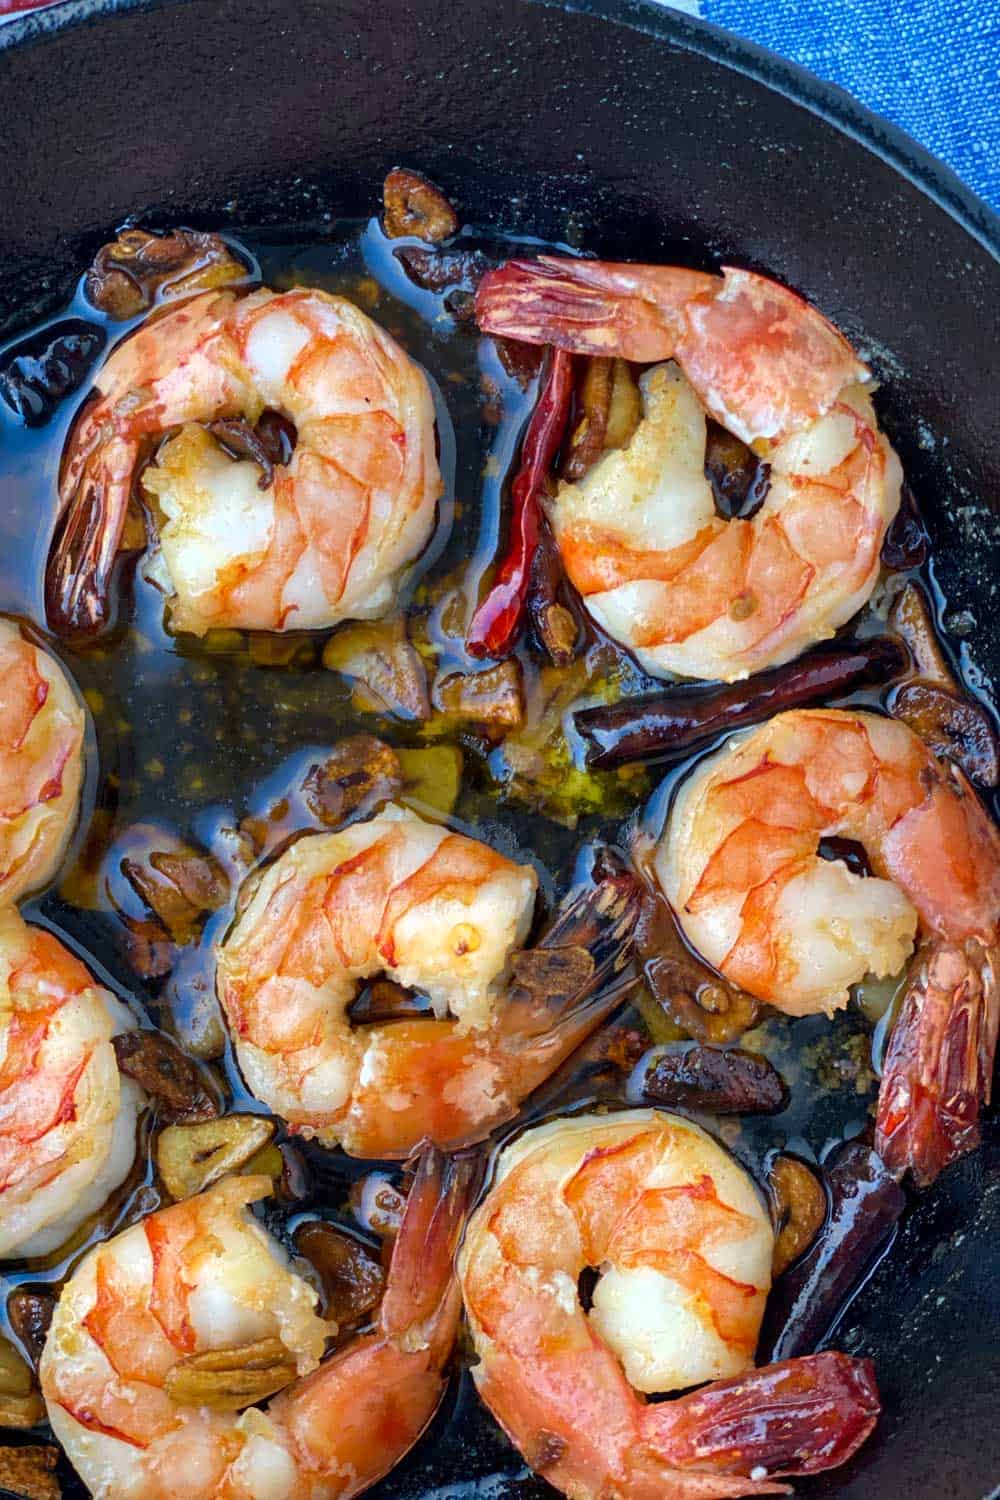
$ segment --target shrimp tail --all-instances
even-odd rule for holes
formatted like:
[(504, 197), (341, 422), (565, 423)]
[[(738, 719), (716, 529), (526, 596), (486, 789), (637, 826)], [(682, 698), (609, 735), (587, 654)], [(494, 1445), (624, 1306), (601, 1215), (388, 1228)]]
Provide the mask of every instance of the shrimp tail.
[(858, 1450), (872, 1431), (882, 1410), (872, 1362), (830, 1351), (776, 1363), (734, 1378), (715, 1382), (684, 1397), (648, 1408), (648, 1435), (659, 1454), (675, 1468), (749, 1476), (755, 1479), (811, 1475), (842, 1465)]
[(535, 261), (513, 260), (486, 274), (477, 291), (475, 308), (478, 325), (483, 331), (531, 343), (549, 343), (574, 353), (603, 356), (612, 355), (643, 362), (670, 359), (683, 329), (682, 312), (695, 297), (715, 292), (719, 278), (677, 267), (656, 267), (542, 256)]
[(979, 1145), (979, 1103), (989, 1103), (1000, 1015), (996, 949), (969, 938), (964, 944), (937, 942), (928, 943), (913, 964), (901, 1010), (890, 1039), (878, 1101), (876, 1146), (890, 1171), (901, 1178), (909, 1169), (919, 1186), (932, 1182), (944, 1167)]
[[(109, 624), (111, 578), (125, 519), (131, 473), (135, 456), (132, 444), (109, 444), (109, 449), (126, 448), (125, 461), (117, 451), (102, 455), (98, 448), (81, 461), (78, 473), (69, 475), (69, 490), (50, 547), (45, 576), (45, 605), (48, 624), (61, 637), (97, 634)], [(121, 467), (123, 475), (112, 471)]]
[(384, 1337), (398, 1340), (417, 1324), (425, 1325), (431, 1345), (444, 1344), (444, 1358), (456, 1332), (461, 1300), (453, 1272), (454, 1260), (461, 1234), (483, 1178), (483, 1159), (477, 1151), (449, 1155), (429, 1145), (420, 1154), (399, 1233), (394, 1246), (380, 1316), (380, 1330)]
[(750, 271), (724, 266), (720, 277), (677, 267), (604, 262), (542, 256), (536, 261), (511, 261), (484, 276), (476, 296), (476, 316), (482, 331), (532, 343), (548, 343), (576, 354), (619, 357), (641, 363), (676, 359), (710, 414), (746, 442), (792, 434), (831, 408), (846, 385), (870, 381), (870, 372), (845, 339), (819, 311), (791, 289)]
[(618, 854), (604, 847), (594, 849), (591, 882), (572, 893), (536, 946), (513, 957), (513, 978), (501, 1023), (508, 1037), (508, 1048), (523, 1047), (547, 1058), (538, 1078), (540, 1082), (614, 1007), (637, 980), (632, 967), (633, 937), (642, 907), (642, 887)]
[(269, 1408), (268, 1417), (281, 1426), (303, 1469), (322, 1481), (302, 1494), (336, 1493), (344, 1500), (360, 1493), (402, 1459), (432, 1421), (446, 1387), (446, 1369), (460, 1321), (461, 1294), (453, 1264), (458, 1244), (481, 1179), (481, 1160), (470, 1153), (449, 1157), (432, 1146), (421, 1153), (390, 1264), (377, 1326), (328, 1359), (307, 1378), (279, 1395)]
[(595, 975), (600, 980), (623, 969), (631, 956), (630, 942), (642, 905), (642, 888), (619, 854), (608, 846), (596, 845), (590, 851), (590, 884), (573, 892), (557, 913), (552, 924), (540, 939), (537, 947), (546, 950), (572, 945), (587, 948), (593, 958)]

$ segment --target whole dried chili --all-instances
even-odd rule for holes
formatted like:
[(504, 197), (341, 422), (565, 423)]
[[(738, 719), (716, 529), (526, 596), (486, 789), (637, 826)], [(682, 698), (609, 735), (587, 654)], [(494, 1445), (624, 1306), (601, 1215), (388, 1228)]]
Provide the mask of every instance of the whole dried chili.
[(762, 1364), (794, 1358), (812, 1350), (830, 1335), (891, 1239), (906, 1202), (906, 1196), (876, 1152), (856, 1139), (842, 1147), (822, 1171), (830, 1203), (826, 1222), (804, 1255), (777, 1278), (768, 1299), (756, 1356)]
[(743, 681), (704, 688), (672, 688), (654, 696), (624, 699), (616, 703), (582, 710), (574, 715), (575, 728), (589, 743), (586, 759), (590, 769), (611, 769), (643, 760), (686, 752), (718, 734), (760, 722), (778, 712), (848, 692), (860, 686), (884, 682), (906, 669), (906, 653), (893, 638), (880, 636), (813, 650), (790, 664), (761, 672)]
[(513, 483), (510, 540), (498, 570), (496, 581), (474, 615), (466, 642), (470, 655), (502, 657), (510, 652), (524, 622), (534, 559), (540, 536), (540, 495), (567, 424), (572, 392), (572, 356), (565, 351), (553, 349), (545, 378), (522, 445), (520, 466)]

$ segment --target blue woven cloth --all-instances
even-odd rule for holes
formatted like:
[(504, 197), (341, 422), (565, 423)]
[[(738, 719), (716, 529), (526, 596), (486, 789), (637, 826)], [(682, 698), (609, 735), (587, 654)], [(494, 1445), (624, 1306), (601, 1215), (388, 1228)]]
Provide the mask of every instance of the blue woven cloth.
[(994, 208), (1000, 209), (1000, 0), (699, 0), (677, 0), (677, 6), (759, 43), (839, 85), (869, 107), (902, 127), (944, 161)]

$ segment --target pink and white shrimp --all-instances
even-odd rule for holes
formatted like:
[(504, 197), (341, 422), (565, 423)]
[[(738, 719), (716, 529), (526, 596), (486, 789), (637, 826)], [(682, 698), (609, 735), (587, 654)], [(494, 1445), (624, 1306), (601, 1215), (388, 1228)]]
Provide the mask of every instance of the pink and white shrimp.
[[(262, 290), (240, 299), (232, 291), (209, 292), (151, 317), (113, 351), (99, 373), (94, 399), (83, 408), (65, 448), (60, 486), (61, 514), (48, 563), (46, 598), (51, 625), (63, 634), (99, 630), (108, 620), (111, 577), (134, 479), (157, 439), (170, 434), (141, 478), (151, 506), (158, 550), (151, 572), (170, 597), (172, 628), (201, 635), (214, 626), (276, 631), (327, 627), (345, 618), (375, 618), (390, 606), (400, 570), (421, 552), (430, 535), (442, 486), (436, 458), (434, 408), (426, 377), (389, 336), (348, 300), (301, 287), (283, 294)], [(295, 425), (296, 444), (287, 464), (229, 458), (201, 424), (239, 417), (252, 427), (264, 411), (275, 411)]]
[[(906, 998), (890, 1044), (880, 1093), (877, 1146), (890, 1167), (927, 1182), (948, 1162), (976, 1144), (979, 1101), (988, 1100), (1000, 1012), (996, 950), (1000, 932), (1000, 834), (957, 767), (942, 765), (905, 724), (873, 714), (830, 710), (794, 710), (780, 715), (697, 764), (676, 795), (654, 862), (657, 879), (691, 943), (718, 971), (753, 995), (795, 1016), (846, 1005), (850, 986), (870, 973), (885, 977), (903, 971), (919, 935), (922, 945), (909, 971)], [(874, 873), (869, 879), (818, 853), (821, 840), (837, 836), (862, 844)]]
[(53, 657), (26, 638), (14, 622), (0, 618), (0, 906), (16, 901), (20, 896), (47, 883), (57, 867), (76, 822), (83, 769), (84, 712), (66, 675)]
[[(282, 1248), (244, 1209), (273, 1190), (267, 1177), (232, 1177), (201, 1195), (158, 1212), (87, 1254), (61, 1292), (43, 1354), (39, 1377), (53, 1431), (93, 1496), (105, 1500), (351, 1500), (393, 1467), (418, 1439), (439, 1405), (461, 1309), (452, 1261), (476, 1177), (469, 1161), (450, 1163), (427, 1151), (411, 1188), (376, 1326), (321, 1363), (327, 1336), (337, 1330), (316, 1314), (317, 1294), (290, 1266)], [(285, 1386), (266, 1408), (250, 1405), (256, 1399)]]
[[(475, 300), (479, 326), (487, 332), (582, 353), (658, 363), (640, 378), (644, 415), (628, 446), (604, 454), (578, 484), (560, 484), (549, 513), (567, 572), (596, 620), (653, 674), (732, 680), (792, 659), (812, 643), (831, 636), (865, 604), (878, 579), (882, 539), (899, 506), (902, 470), (877, 422), (868, 392), (872, 374), (818, 310), (769, 278), (727, 267), (721, 277), (683, 269), (544, 257), (508, 263), (484, 277)], [(770, 467), (770, 485), (762, 506), (750, 519), (720, 517), (705, 473), (706, 415), (747, 443)]]
[[(513, 953), (527, 936), (535, 905), (537, 875), (475, 840), (426, 821), (392, 803), (376, 817), (338, 832), (302, 837), (271, 865), (218, 953), (217, 990), (249, 1089), (301, 1132), (363, 1157), (405, 1157), (425, 1139), (448, 1149), (482, 1139), (547, 1078), (613, 1007), (620, 995), (614, 978), (627, 964), (640, 900), (636, 881), (620, 868), (579, 894), (542, 943), (553, 968), (541, 990), (507, 981)], [(361, 979), (382, 973), (427, 995), (437, 1014), (353, 1028), (347, 1012)]]
[(127, 1177), (135, 1158), (137, 1121), (146, 1097), (132, 1080), (120, 1074), (111, 1038), (136, 1026), (134, 1017), (51, 933), (26, 924), (12, 907), (0, 912), (0, 1257), (45, 1255), (63, 1244)]
[[(754, 1370), (753, 1355), (770, 1281), (773, 1232), (759, 1192), (744, 1170), (698, 1126), (666, 1113), (640, 1110), (559, 1120), (526, 1132), (501, 1154), (493, 1187), (470, 1221), (457, 1265), (478, 1362), (472, 1372), (481, 1397), (532, 1467), (572, 1500), (712, 1500), (788, 1492), (774, 1476), (816, 1473), (845, 1462), (871, 1433), (880, 1409), (870, 1363), (827, 1352)], [(681, 1398), (653, 1404), (644, 1398), (708, 1381), (716, 1382)], [(586, 1270), (600, 1273), (586, 1312), (577, 1291)]]

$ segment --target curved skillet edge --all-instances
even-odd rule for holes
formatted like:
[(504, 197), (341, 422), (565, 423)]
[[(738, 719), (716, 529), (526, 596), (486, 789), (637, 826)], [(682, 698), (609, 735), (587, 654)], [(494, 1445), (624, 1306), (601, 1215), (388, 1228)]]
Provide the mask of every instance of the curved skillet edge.
[(580, 11), (641, 30), (707, 57), (761, 83), (806, 108), (864, 146), (915, 185), (956, 220), (991, 253), (1000, 260), (1000, 216), (949, 167), (903, 129), (868, 108), (847, 91), (774, 52), (705, 20), (672, 10), (654, 0), (576, 0), (570, 5), (561, 5), (558, 0), (530, 0), (554, 8)]
[[(1000, 261), (1000, 215), (973, 192), (955, 172), (905, 131), (860, 103), (849, 92), (766, 48), (704, 20), (674, 10), (654, 0), (526, 0), (545, 8), (580, 12), (638, 30), (711, 59), (770, 88), (806, 108), (860, 144), (915, 185)], [(0, 60), (5, 50), (43, 41), (47, 36), (115, 14), (164, 8), (186, 0), (64, 0), (45, 9), (16, 15), (0, 29)]]

